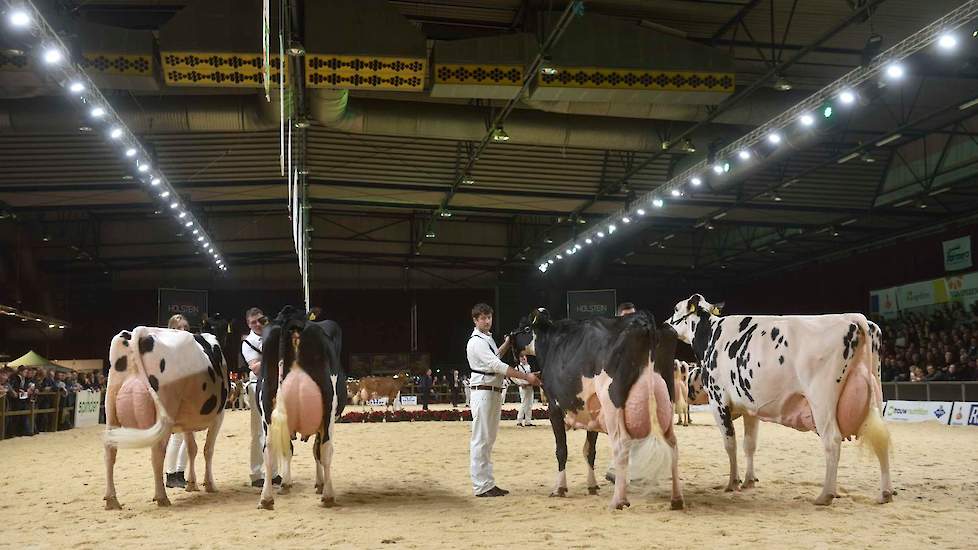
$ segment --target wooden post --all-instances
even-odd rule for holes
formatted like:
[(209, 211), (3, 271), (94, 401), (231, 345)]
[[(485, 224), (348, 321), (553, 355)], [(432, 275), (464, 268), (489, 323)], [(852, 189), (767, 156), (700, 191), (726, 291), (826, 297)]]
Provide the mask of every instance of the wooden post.
[(29, 436), (33, 436), (36, 432), (35, 425), (36, 420), (35, 415), (36, 405), (37, 401), (35, 395), (35, 400), (30, 400), (30, 409)]
[(6, 395), (2, 395), (0, 398), (0, 441), (5, 439), (6, 416), (7, 400)]
[(55, 392), (57, 396), (54, 405), (55, 411), (55, 415), (54, 430), (55, 432), (60, 431), (61, 419), (61, 405), (62, 395), (61, 391), (56, 389)]

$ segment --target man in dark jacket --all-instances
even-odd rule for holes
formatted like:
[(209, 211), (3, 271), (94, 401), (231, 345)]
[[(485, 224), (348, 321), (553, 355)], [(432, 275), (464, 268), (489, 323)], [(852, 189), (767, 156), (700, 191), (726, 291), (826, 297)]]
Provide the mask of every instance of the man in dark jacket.
[(433, 385), (432, 372), (429, 368), (420, 378), (420, 395), (422, 406), (422, 410), (429, 410), (428, 408), (429, 400)]

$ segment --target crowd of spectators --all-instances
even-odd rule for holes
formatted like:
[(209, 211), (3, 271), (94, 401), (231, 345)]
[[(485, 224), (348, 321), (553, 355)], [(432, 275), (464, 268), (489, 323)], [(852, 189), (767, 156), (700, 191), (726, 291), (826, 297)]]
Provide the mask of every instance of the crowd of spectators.
[(978, 301), (966, 310), (960, 303), (952, 303), (928, 314), (904, 313), (896, 320), (880, 323), (883, 331), (882, 376), (883, 382), (968, 381), (978, 381)]
[[(58, 397), (50, 392), (60, 392), (61, 409), (73, 410), (77, 392), (85, 390), (100, 392), (105, 387), (105, 376), (101, 373), (83, 373), (21, 366), (17, 368), (3, 367), (0, 371), (0, 395), (5, 396), (2, 404), (8, 412), (29, 410), (32, 406), (39, 409), (53, 408)], [(7, 416), (5, 433), (7, 437), (20, 436), (32, 436), (41, 431), (51, 431), (70, 428), (73, 421), (73, 415), (64, 415), (58, 420), (52, 415), (37, 417), (32, 427), (29, 415)], [(60, 422), (60, 426), (56, 426), (54, 422)]]

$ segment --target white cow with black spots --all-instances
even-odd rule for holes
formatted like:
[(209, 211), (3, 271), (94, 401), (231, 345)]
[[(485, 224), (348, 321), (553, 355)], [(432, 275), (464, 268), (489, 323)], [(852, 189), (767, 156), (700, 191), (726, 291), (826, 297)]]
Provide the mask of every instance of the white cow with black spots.
[[(719, 316), (720, 305), (710, 304), (698, 293), (676, 305), (670, 320), (680, 339), (690, 344), (703, 368), (701, 376), (715, 419), (723, 434), (730, 465), (728, 491), (751, 488), (756, 481), (753, 462), (759, 420), (774, 422), (803, 431), (815, 430), (822, 440), (826, 458), (826, 469), (823, 489), (814, 504), (829, 505), (836, 495), (836, 479), (842, 439), (855, 436), (869, 443), (877, 456), (881, 470), (879, 503), (891, 502), (893, 493), (889, 469), (890, 436), (881, 418), (882, 394), (879, 373), (879, 350), (882, 336), (879, 328), (859, 313), (806, 316)], [(734, 419), (744, 417), (744, 445), (747, 467), (743, 486), (738, 476)]]
[(121, 509), (114, 485), (113, 472), (118, 448), (152, 447), (152, 461), (155, 479), (155, 500), (160, 507), (170, 505), (163, 482), (163, 461), (167, 437), (173, 432), (183, 432), (186, 438), (188, 462), (186, 491), (198, 491), (194, 464), (197, 448), (193, 435), (193, 431), (208, 430), (204, 448), (205, 464), (204, 489), (208, 492), (215, 492), (212, 463), (215, 442), (222, 423), (229, 387), (229, 379), (218, 340), (211, 334), (195, 335), (185, 331), (141, 326), (131, 331), (122, 331), (112, 339), (109, 351), (110, 369), (107, 384), (105, 405), (106, 411), (105, 454), (107, 487), (105, 495), (106, 509)]

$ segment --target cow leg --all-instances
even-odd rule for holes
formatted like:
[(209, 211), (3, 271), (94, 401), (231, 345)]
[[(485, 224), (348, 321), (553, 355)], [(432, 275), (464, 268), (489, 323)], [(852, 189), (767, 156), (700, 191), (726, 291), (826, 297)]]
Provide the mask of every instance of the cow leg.
[(121, 510), (122, 508), (117, 498), (114, 480), (114, 467), (118, 450), (116, 447), (105, 445), (105, 450), (104, 457), (106, 469), (106, 492), (104, 497), (106, 510)]
[(151, 450), (152, 454), (152, 465), (154, 473), (155, 487), (155, 495), (153, 500), (161, 507), (170, 506), (171, 503), (166, 494), (163, 478), (163, 473), (164, 469), (163, 464), (167, 438), (165, 436), (161, 441), (153, 445)]
[(746, 471), (744, 481), (741, 487), (745, 489), (753, 488), (757, 479), (754, 472), (754, 456), (757, 444), (759, 421), (759, 417), (746, 414), (743, 416), (744, 430), (744, 450), (746, 458)]
[(315, 488), (317, 494), (322, 494), (324, 486), (324, 475), (322, 467), (321, 453), (322, 439), (322, 434), (317, 433), (312, 449), (316, 465), (316, 481)]
[(264, 472), (264, 479), (258, 508), (271, 510), (274, 509), (274, 498), (272, 493), (273, 461), (271, 450), (266, 443), (263, 452), (264, 462), (263, 466)]
[(208, 429), (204, 447), (205, 470), (204, 489), (207, 492), (212, 493), (217, 491), (213, 476), (213, 459), (217, 437), (223, 422), (224, 413), (220, 411)]
[(834, 410), (829, 411), (814, 411), (816, 420), (821, 418), (821, 422), (816, 421), (816, 427), (823, 444), (826, 460), (826, 468), (822, 492), (815, 500), (815, 505), (829, 505), (837, 494), (837, 477), (838, 465), (840, 457), (842, 436), (834, 414)]
[(615, 416), (621, 416), (621, 410), (612, 408), (610, 412), (605, 412), (607, 416), (614, 418), (606, 423), (609, 427), (609, 436), (612, 440), (613, 458), (616, 472), (613, 497), (610, 504), (610, 510), (620, 510), (631, 505), (627, 497), (630, 440), (625, 440), (625, 435), (618, 426), (612, 427), (612, 422), (624, 422)]
[(728, 484), (724, 492), (736, 491), (740, 489), (740, 482), (738, 474), (735, 430), (729, 407), (716, 405), (711, 403), (716, 423), (720, 430), (724, 439), (724, 446), (728, 455), (729, 465), (729, 473)]
[(199, 491), (196, 482), (195, 460), (198, 448), (192, 431), (188, 431), (183, 434), (186, 445), (188, 461), (186, 475), (186, 486), (185, 490), (188, 492), (194, 492)]
[(596, 453), (596, 443), (598, 432), (587, 431), (584, 447), (584, 455), (587, 465), (587, 475), (588, 491), (589, 495), (597, 495), (599, 487), (595, 477), (594, 469)]
[(676, 510), (680, 510), (685, 508), (685, 506), (678, 466), (679, 462), (677, 438), (674, 430), (670, 428), (668, 432), (665, 436), (665, 441), (670, 446), (671, 458), (671, 473), (672, 477), (671, 496), (671, 509)]
[(567, 493), (566, 466), (568, 453), (566, 437), (566, 428), (564, 422), (564, 412), (558, 406), (550, 405), (549, 410), (550, 420), (554, 435), (556, 448), (556, 457), (558, 465), (558, 473), (554, 491), (549, 495), (552, 497), (565, 497)]
[(335, 495), (332, 483), (330, 470), (333, 453), (333, 422), (331, 418), (329, 425), (326, 431), (326, 436), (321, 448), (320, 453), (322, 463), (323, 479), (323, 488), (321, 500), (322, 507), (332, 507), (336, 505), (335, 500)]
[(290, 440), (290, 446), (289, 451), (284, 459), (280, 461), (280, 465), (282, 481), (279, 491), (280, 494), (288, 494), (293, 486), (291, 475), (291, 463), (294, 456), (294, 449)]

